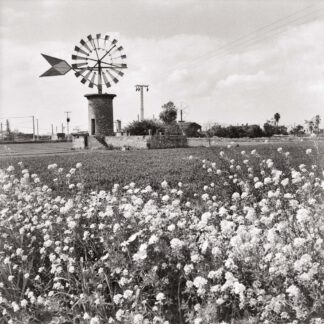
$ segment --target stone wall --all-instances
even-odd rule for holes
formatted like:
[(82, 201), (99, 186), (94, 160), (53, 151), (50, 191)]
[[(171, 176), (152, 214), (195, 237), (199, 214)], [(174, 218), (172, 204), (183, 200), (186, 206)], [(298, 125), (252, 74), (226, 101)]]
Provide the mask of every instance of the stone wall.
[(149, 136), (106, 136), (105, 139), (105, 143), (106, 141), (107, 145), (112, 145), (112, 146), (117, 148), (128, 147), (140, 149), (147, 149), (147, 140)]
[(244, 143), (247, 144), (252, 143), (250, 144), (257, 143), (278, 143), (291, 142), (310, 141), (319, 140), (323, 141), (324, 139), (320, 137), (315, 138), (307, 137), (283, 136), (272, 136), (274, 137), (250, 138), (223, 138), (219, 137), (203, 138), (188, 138), (188, 147), (210, 147), (222, 145), (226, 145), (232, 143), (236, 144), (240, 144)]
[(75, 149), (84, 149), (86, 147), (85, 142), (85, 137), (83, 136), (78, 137), (74, 136), (73, 135), (72, 142), (72, 148)]

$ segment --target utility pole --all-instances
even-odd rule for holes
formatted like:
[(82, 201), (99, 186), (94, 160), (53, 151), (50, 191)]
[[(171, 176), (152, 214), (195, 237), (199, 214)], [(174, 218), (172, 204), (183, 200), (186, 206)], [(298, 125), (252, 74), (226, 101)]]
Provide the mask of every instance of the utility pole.
[(147, 85), (136, 85), (135, 87), (136, 91), (140, 91), (141, 106), (140, 109), (140, 120), (143, 121), (144, 119), (144, 98), (143, 89), (146, 89), (147, 92), (149, 90), (149, 86)]
[[(67, 114), (66, 118), (67, 126), (67, 135), (69, 135), (69, 121), (70, 123), (69, 113), (71, 113), (71, 111), (65, 111), (66, 115)], [(101, 90), (101, 88), (99, 88), (99, 94), (100, 93), (101, 93), (103, 92), (100, 92)]]
[(185, 121), (183, 119), (183, 111), (188, 107), (182, 103), (180, 105), (180, 122), (181, 122)]
[(33, 132), (33, 141), (35, 141), (35, 118), (36, 117), (32, 116), (32, 120)]
[(39, 140), (39, 128), (38, 119), (36, 119), (36, 123), (37, 133), (37, 140)]

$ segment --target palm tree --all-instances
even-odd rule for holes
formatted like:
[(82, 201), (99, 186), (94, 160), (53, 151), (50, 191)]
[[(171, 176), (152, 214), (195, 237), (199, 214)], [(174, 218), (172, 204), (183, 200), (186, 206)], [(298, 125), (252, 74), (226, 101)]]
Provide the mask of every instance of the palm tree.
[(275, 113), (274, 116), (275, 121), (275, 125), (278, 126), (278, 124), (280, 117), (281, 117), (279, 113)]

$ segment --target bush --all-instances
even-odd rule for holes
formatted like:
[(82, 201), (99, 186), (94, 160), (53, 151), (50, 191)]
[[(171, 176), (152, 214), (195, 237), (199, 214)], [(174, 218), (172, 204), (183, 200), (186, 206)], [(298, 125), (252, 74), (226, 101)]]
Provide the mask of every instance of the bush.
[(234, 138), (251, 137), (249, 138), (261, 137), (265, 136), (265, 134), (259, 125), (253, 125), (229, 126), (225, 127), (218, 125), (214, 125), (214, 126), (210, 128), (207, 132), (208, 136), (213, 136), (229, 138)]
[(282, 126), (276, 126), (269, 123), (265, 123), (263, 127), (264, 127), (264, 134), (266, 137), (270, 137), (274, 135), (288, 135), (287, 128), (288, 127)]
[(153, 120), (144, 120), (142, 121), (134, 121), (125, 128), (125, 131), (129, 133), (131, 135), (148, 135), (150, 130), (151, 130), (153, 135), (159, 132), (164, 132), (164, 125), (161, 123), (157, 121)]
[[(221, 151), (218, 163), (202, 161), (202, 166), (209, 178), (209, 183), (190, 197), (184, 198), (184, 183), (171, 188), (165, 180), (156, 192), (150, 187), (137, 187), (133, 182), (122, 188), (116, 184), (111, 192), (83, 192), (82, 167), (79, 163), (66, 174), (54, 164), (47, 166), (54, 179), (45, 184), (21, 165), (18, 171), (11, 167), (0, 172), (0, 224), (1, 232), (0, 277), (2, 321), (16, 323), (40, 322), (125, 323), (167, 323), (218, 323), (251, 316), (256, 318), (257, 323), (291, 323), (295, 320), (301, 323), (320, 323), (324, 307), (324, 228), (323, 211), (324, 186), (323, 171), (317, 165), (292, 167), (288, 153), (279, 148), (275, 160), (266, 160), (254, 150), (249, 155), (243, 151), (234, 160)], [(52, 193), (52, 186), (67, 186), (71, 193), (69, 199)], [(309, 148), (306, 152), (311, 158), (313, 153)]]

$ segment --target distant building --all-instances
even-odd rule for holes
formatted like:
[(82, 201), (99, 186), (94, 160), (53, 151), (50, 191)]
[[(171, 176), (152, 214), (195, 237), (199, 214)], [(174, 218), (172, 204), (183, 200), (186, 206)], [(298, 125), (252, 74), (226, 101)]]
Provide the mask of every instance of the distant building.
[(184, 135), (185, 135), (188, 137), (200, 137), (202, 126), (194, 122), (188, 122), (180, 121), (178, 123)]

